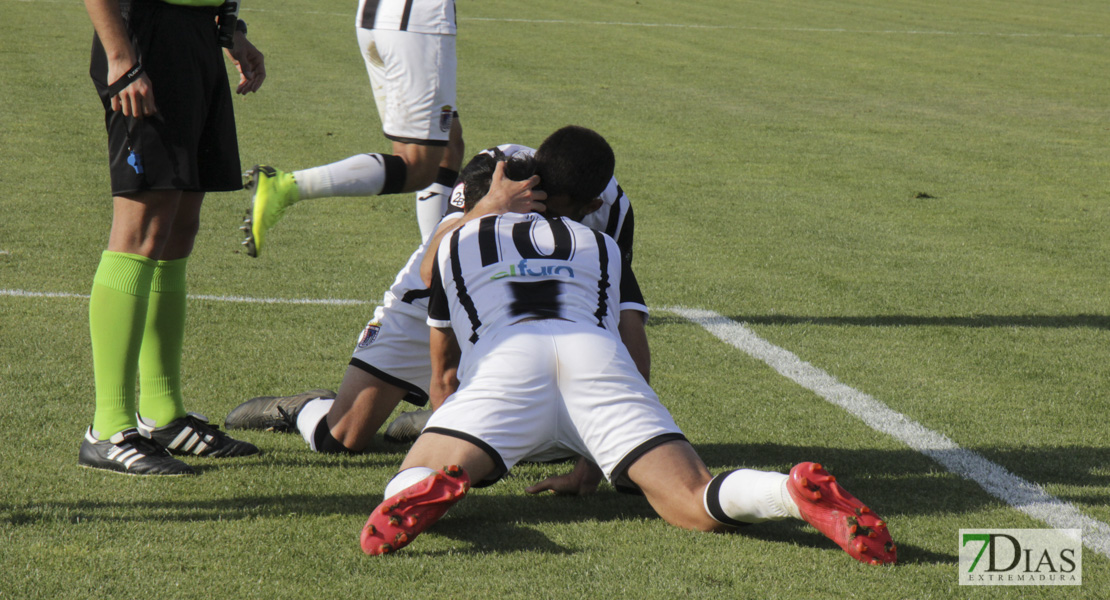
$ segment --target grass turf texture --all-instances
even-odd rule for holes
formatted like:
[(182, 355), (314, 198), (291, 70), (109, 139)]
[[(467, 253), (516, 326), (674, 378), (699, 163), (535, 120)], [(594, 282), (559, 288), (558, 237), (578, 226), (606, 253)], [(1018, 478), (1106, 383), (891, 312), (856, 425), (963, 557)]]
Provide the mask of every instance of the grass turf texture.
[[(1110, 17), (1101, 2), (600, 2), (495, 2), (460, 3), (460, 105), (469, 150), (506, 142), (537, 143), (567, 122), (593, 126), (609, 138), (618, 155), (618, 177), (637, 207), (637, 276), (651, 305), (702, 307), (750, 324), (759, 335), (1103, 521), (1110, 521), (1110, 358), (1107, 107)], [(403, 597), (690, 597), (843, 598), (1058, 597), (1054, 588), (958, 588), (956, 581), (958, 528), (1043, 526), (683, 320), (660, 311), (652, 318), (653, 383), (714, 472), (740, 466), (784, 471), (800, 460), (818, 460), (890, 522), (903, 564), (886, 570), (857, 564), (808, 527), (786, 522), (754, 527), (743, 535), (701, 535), (667, 527), (642, 500), (616, 494), (607, 486), (590, 498), (525, 497), (524, 486), (566, 467), (528, 464), (500, 485), (473, 493), (411, 547), (395, 556), (373, 560), (358, 552), (357, 532), (399, 462), (402, 449), (380, 443), (380, 453), (346, 459), (310, 454), (297, 436), (246, 433), (266, 454), (230, 462), (191, 460), (202, 476), (169, 481), (119, 477), (76, 467), (81, 431), (91, 419), (93, 386), (84, 299), (0, 296), (0, 598)], [(91, 27), (80, 4), (49, 3), (50, 25), (43, 28), (41, 3), (5, 2), (0, 74), (5, 93), (0, 122), (0, 289), (86, 294), (111, 221), (102, 122), (86, 68)], [(266, 55), (269, 78), (259, 94), (235, 100), (244, 168), (261, 161), (292, 170), (386, 149), (354, 39), (352, 2), (290, 0), (243, 8), (254, 41)], [(258, 261), (239, 253), (237, 226), (249, 200), (241, 193), (210, 195), (190, 270), (190, 292), (195, 295), (376, 300), (417, 242), (412, 197), (313, 200), (291, 210)], [(184, 363), (187, 405), (218, 420), (246, 397), (338, 385), (353, 340), (373, 306), (297, 306), (193, 300)], [(1106, 558), (1087, 549), (1083, 585), (1066, 596), (1100, 598), (1110, 593)]]

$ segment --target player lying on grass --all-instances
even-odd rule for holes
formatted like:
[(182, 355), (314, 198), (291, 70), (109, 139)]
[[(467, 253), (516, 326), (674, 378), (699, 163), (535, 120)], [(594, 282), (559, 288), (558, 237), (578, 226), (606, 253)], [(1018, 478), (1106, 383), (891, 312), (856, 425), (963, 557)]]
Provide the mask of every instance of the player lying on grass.
[[(263, 396), (246, 401), (229, 413), (224, 424), (230, 429), (264, 429), (300, 432), (312, 450), (327, 453), (364, 452), (379, 429), (402, 399), (418, 406), (438, 406), (445, 396), (430, 395), (431, 367), (429, 360), (426, 287), (418, 271), (428, 246), (422, 243), (399, 274), (360, 336), (337, 394), (321, 388), (286, 397)], [(577, 131), (571, 126), (554, 133), (536, 150), (520, 145), (503, 145), (477, 154), (463, 171), (463, 180), (452, 195), (452, 209), (440, 227), (446, 228), (466, 212), (467, 218), (509, 211), (517, 201), (521, 211), (544, 208), (532, 201), (533, 192), (523, 184), (514, 187), (524, 193), (520, 199), (508, 193), (484, 199), (497, 157), (538, 155), (541, 160), (565, 160), (552, 150), (566, 146), (556, 142)], [(601, 195), (602, 209), (588, 215), (584, 222), (594, 229), (616, 237), (622, 253), (631, 262), (634, 220), (629, 200), (612, 176)], [(651, 364), (644, 324), (648, 310), (633, 275), (624, 277), (619, 329), (623, 340), (635, 357), (640, 372), (648, 379)], [(386, 429), (386, 440), (411, 443), (422, 429), (431, 410), (405, 413)], [(542, 201), (544, 193), (537, 191), (534, 196)]]
[[(596, 134), (575, 140), (578, 189), (570, 193), (547, 189), (546, 213), (490, 215), (472, 220), (454, 231), (439, 245), (434, 265), (429, 314), (434, 381), (455, 390), (430, 419), (363, 528), (360, 541), (363, 551), (374, 556), (398, 550), (435, 522), (474, 485), (493, 485), (521, 460), (543, 460), (574, 454), (583, 456), (565, 488), (574, 489), (599, 470), (619, 490), (642, 492), (656, 512), (670, 524), (693, 530), (722, 531), (750, 523), (793, 517), (806, 520), (856, 559), (871, 564), (895, 563), (897, 553), (885, 523), (843, 488), (820, 465), (803, 461), (786, 474), (743, 469), (712, 476), (643, 377), (616, 332), (622, 257), (614, 240), (575, 222), (596, 206), (595, 198), (611, 175), (614, 157), (606, 141)], [(541, 186), (564, 164), (538, 163)], [(493, 190), (504, 181), (495, 176)]]

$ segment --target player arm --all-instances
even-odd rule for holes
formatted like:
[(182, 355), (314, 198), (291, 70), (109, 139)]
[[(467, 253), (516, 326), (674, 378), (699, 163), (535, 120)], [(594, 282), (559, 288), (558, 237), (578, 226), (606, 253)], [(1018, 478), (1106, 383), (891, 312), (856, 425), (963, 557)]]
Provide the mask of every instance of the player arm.
[(431, 376), (429, 393), (432, 410), (438, 409), (448, 397), (456, 391), (459, 384), (457, 376), (458, 367), (461, 356), (461, 350), (451, 327), (449, 304), (439, 271), (439, 264), (434, 262), (432, 283), (429, 288), (429, 299), (427, 323), (430, 328), (429, 337)]
[(618, 329), (621, 339), (635, 363), (637, 369), (646, 381), (650, 383), (650, 374), (651, 358), (645, 325), (646, 315), (639, 310), (631, 309), (627, 310), (621, 310), (618, 323)]
[(618, 324), (618, 332), (637, 368), (646, 381), (650, 382), (650, 366), (651, 360), (645, 325), (648, 317), (648, 310), (637, 280), (629, 262), (631, 256), (622, 256), (621, 279), (619, 283), (620, 309)]
[(527, 493), (535, 494), (545, 491), (552, 491), (558, 495), (587, 495), (596, 491), (603, 476), (602, 472), (597, 465), (582, 455), (578, 460), (572, 472), (564, 475), (550, 477), (525, 489)]
[(430, 327), (430, 339), (432, 375), (429, 393), (431, 405), (434, 411), (439, 408), (447, 398), (457, 390), (459, 384), (457, 373), (461, 351), (453, 332), (451, 328)]
[[(86, 10), (107, 56), (108, 70), (106, 84), (111, 92), (111, 107), (113, 111), (122, 111), (124, 115), (137, 118), (153, 115), (157, 110), (150, 80), (142, 70), (137, 53), (131, 43), (118, 0), (85, 0)], [(124, 87), (116, 92), (118, 86)]]

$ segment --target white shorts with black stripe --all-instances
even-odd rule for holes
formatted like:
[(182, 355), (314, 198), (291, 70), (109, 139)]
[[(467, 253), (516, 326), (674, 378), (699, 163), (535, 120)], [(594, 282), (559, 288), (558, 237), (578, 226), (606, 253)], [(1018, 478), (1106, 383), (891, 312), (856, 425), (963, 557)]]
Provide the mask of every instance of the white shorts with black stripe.
[(665, 441), (686, 438), (638, 371), (621, 340), (595, 324), (583, 324), (557, 319), (524, 321), (501, 329), (488, 338), (482, 338), (464, 358), (467, 363), (459, 389), (432, 416), (425, 431), (456, 437), (478, 445), (494, 459), (495, 472), (477, 486), (492, 484), (521, 460), (543, 461), (582, 455), (591, 458), (618, 489), (635, 489), (625, 477), (626, 469), (644, 452)]
[(399, 300), (386, 298), (391, 303), (376, 308), (374, 316), (360, 334), (351, 358), (350, 365), (361, 369), (391, 384), (406, 390), (405, 400), (419, 406), (427, 404), (431, 375), (429, 340), (429, 328), (426, 322), (426, 309), (405, 305)]
[(385, 136), (394, 141), (427, 145), (446, 145), (456, 110), (456, 39), (454, 35), (359, 28), (356, 33), (365, 63)]

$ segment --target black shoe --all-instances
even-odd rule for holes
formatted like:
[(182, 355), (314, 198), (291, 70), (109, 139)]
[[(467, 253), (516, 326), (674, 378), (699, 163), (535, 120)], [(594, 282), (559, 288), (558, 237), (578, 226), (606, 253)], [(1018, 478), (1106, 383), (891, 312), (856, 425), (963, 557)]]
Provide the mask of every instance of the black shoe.
[(155, 475), (168, 476), (191, 475), (196, 473), (189, 465), (171, 456), (164, 447), (151, 439), (142, 435), (138, 429), (130, 428), (115, 434), (108, 441), (99, 441), (88, 427), (80, 448), (78, 465), (85, 467), (100, 469), (131, 475)]
[(315, 389), (297, 395), (280, 397), (265, 396), (253, 398), (239, 405), (228, 414), (224, 422), (227, 429), (255, 429), (281, 432), (296, 431), (297, 416), (308, 402), (318, 399), (333, 399), (337, 396), (333, 391), (322, 389)]
[(209, 424), (207, 418), (191, 411), (184, 417), (179, 418), (162, 427), (153, 427), (140, 418), (138, 424), (139, 429), (150, 436), (153, 440), (164, 446), (170, 453), (181, 455), (191, 455), (216, 458), (246, 456), (259, 453), (259, 449), (252, 444), (229, 437), (216, 426)]
[(433, 412), (431, 409), (421, 409), (419, 410), (402, 413), (387, 427), (384, 433), (384, 440), (395, 443), (410, 443), (415, 441), (427, 424)]

